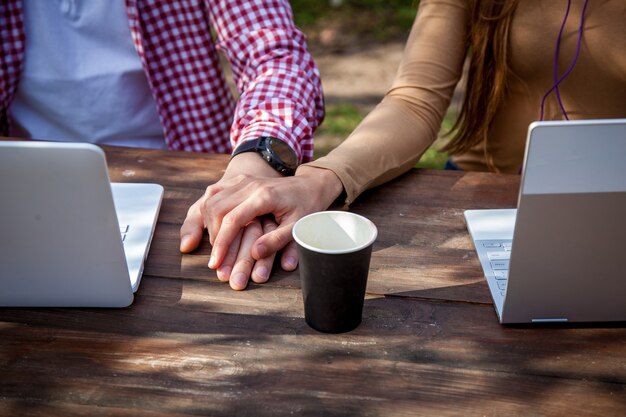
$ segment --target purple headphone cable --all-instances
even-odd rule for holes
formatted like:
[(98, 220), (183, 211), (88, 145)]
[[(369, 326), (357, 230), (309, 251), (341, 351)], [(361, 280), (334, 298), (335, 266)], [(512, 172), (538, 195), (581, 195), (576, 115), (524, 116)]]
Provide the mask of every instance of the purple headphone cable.
[(585, 0), (581, 15), (577, 43), (576, 53), (569, 67), (561, 77), (558, 77), (557, 67), (558, 65), (558, 57), (562, 35), (569, 13), (571, 4), (571, 0), (568, 0), (567, 10), (558, 34), (554, 58), (553, 70), (554, 84), (546, 93), (543, 97), (541, 103), (541, 111), (539, 120), (543, 120), (545, 103), (550, 93), (555, 90), (558, 102), (562, 112), (566, 120), (569, 120), (567, 113), (562, 102), (559, 89), (559, 85), (567, 76), (572, 70), (579, 56), (581, 44), (584, 21), (584, 17), (588, 2), (588, 0)]

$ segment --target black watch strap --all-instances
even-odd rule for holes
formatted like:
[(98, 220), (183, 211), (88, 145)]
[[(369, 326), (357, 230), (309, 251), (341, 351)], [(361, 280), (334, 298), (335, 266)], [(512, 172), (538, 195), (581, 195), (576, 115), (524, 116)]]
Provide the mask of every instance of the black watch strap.
[(287, 176), (294, 175), (296, 169), (298, 165), (298, 158), (296, 153), (288, 144), (281, 140), (273, 137), (260, 137), (255, 139), (246, 141), (240, 144), (234, 151), (231, 158), (241, 153), (253, 151), (258, 153), (269, 165), (282, 174)]

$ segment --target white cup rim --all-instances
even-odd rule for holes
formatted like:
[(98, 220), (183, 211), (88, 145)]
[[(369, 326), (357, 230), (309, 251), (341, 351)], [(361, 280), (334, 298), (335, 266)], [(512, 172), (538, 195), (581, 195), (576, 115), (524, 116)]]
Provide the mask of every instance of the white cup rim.
[[(372, 221), (365, 217), (355, 213), (347, 211), (323, 211), (310, 214), (303, 217), (297, 221), (292, 230), (292, 235), (295, 241), (301, 246), (313, 252), (327, 254), (341, 254), (357, 252), (373, 244), (377, 237), (377, 227)], [(328, 249), (317, 247), (303, 241), (298, 236), (298, 229), (305, 223), (316, 216), (346, 216), (356, 218), (370, 229), (370, 233), (366, 240), (357, 245), (343, 249)]]

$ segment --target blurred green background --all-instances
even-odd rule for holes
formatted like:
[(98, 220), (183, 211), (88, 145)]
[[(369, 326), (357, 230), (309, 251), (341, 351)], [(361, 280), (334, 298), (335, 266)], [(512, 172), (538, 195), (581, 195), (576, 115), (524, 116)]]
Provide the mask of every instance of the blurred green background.
[[(419, 1), (411, 0), (290, 0), (296, 24), (307, 36), (309, 47), (315, 57), (325, 54), (335, 54), (345, 58), (361, 50), (378, 45), (383, 47), (391, 43), (405, 42), (415, 17)], [(369, 111), (361, 106), (347, 100), (340, 103), (327, 103), (325, 120), (316, 133), (315, 158), (323, 156), (349, 135)], [(441, 138), (426, 152), (417, 166), (431, 168), (442, 168), (448, 156), (438, 150), (446, 140)], [(443, 122), (442, 133), (448, 131), (453, 126), (456, 111), (451, 110)]]
[(419, 1), (414, 0), (290, 0), (294, 13), (294, 18), (297, 25), (306, 32), (317, 31), (329, 26), (339, 25), (343, 28), (344, 32), (359, 38), (363, 41), (374, 41), (383, 42), (396, 39), (404, 39), (413, 22)]

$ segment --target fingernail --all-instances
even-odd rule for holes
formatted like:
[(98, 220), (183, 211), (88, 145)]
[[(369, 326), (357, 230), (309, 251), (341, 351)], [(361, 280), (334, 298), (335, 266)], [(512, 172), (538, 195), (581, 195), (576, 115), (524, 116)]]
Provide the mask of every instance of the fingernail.
[(230, 277), (231, 271), (232, 273), (232, 268), (227, 266), (225, 266), (218, 268), (216, 272), (218, 277), (221, 281), (228, 281)]
[(181, 237), (180, 248), (180, 250), (181, 252), (186, 251), (186, 246), (187, 248), (190, 238), (190, 236), (189, 235), (185, 235)]
[(285, 263), (288, 268), (295, 269), (297, 266), (297, 260), (293, 257), (291, 256), (287, 256), (285, 259)]
[(210, 258), (208, 265), (209, 268), (214, 269), (215, 269), (216, 265), (216, 257), (212, 255)]
[(231, 277), (231, 286), (235, 289), (244, 289), (247, 283), (247, 276), (243, 273), (242, 272), (238, 272), (238, 273)]
[(263, 282), (267, 280), (269, 276), (269, 272), (267, 267), (263, 266), (259, 266), (261, 267), (256, 268), (254, 272), (257, 277), (258, 280)]
[(266, 246), (261, 244), (260, 243), (257, 247), (257, 251), (259, 256), (259, 259), (266, 258), (268, 255), (268, 250)]

